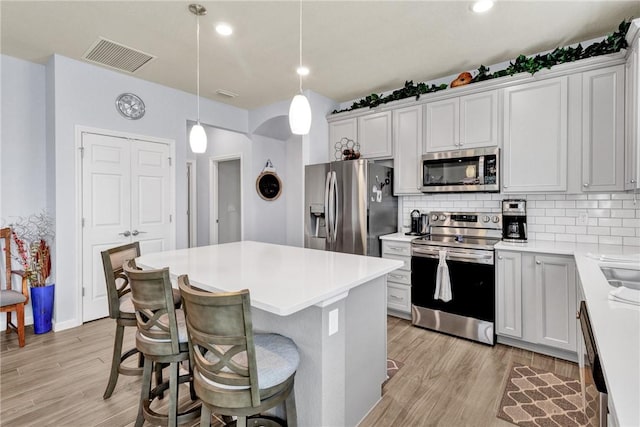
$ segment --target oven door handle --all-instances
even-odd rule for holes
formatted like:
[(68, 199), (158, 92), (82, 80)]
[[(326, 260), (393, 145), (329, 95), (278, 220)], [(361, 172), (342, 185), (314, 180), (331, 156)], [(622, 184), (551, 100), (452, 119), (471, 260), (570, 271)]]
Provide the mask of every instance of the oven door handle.
[[(486, 254), (477, 254), (467, 253), (453, 252), (447, 251), (447, 259), (456, 260), (466, 260), (471, 261), (486, 260), (490, 260), (494, 257), (492, 253)], [(439, 258), (439, 250), (434, 250), (414, 247), (411, 254), (419, 257), (424, 255), (431, 256), (435, 258)]]

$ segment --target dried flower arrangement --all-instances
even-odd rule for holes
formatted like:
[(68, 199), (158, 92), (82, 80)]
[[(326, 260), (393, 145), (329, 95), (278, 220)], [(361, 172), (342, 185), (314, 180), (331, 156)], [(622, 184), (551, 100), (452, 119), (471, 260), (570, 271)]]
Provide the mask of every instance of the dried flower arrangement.
[(34, 214), (27, 217), (20, 217), (9, 225), (12, 229), (12, 239), (15, 245), (15, 250), (12, 246), (12, 257), (19, 262), (31, 287), (42, 287), (46, 285), (51, 272), (50, 244), (54, 237), (54, 228), (52, 218), (44, 211), (39, 214)]

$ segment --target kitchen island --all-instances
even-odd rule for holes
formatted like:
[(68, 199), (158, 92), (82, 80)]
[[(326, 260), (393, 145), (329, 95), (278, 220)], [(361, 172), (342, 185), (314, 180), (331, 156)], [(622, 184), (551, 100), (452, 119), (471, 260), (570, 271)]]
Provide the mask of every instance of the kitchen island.
[(188, 274), (191, 285), (205, 290), (226, 292), (249, 289), (252, 307), (252, 318), (255, 331), (274, 332), (293, 338), (300, 352), (300, 363), (295, 380), (295, 392), (299, 426), (355, 426), (377, 402), (381, 395), (381, 385), (386, 378), (386, 274), (402, 266), (401, 261), (247, 241), (224, 244), (156, 253), (142, 256), (135, 261), (143, 268), (158, 268), (169, 267), (172, 279), (182, 274)]

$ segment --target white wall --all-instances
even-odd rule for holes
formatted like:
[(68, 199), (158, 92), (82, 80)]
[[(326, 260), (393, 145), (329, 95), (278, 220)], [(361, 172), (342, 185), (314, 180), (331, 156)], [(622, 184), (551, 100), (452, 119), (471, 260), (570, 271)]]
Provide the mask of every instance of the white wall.
[[(41, 212), (47, 205), (46, 156), (45, 105), (45, 66), (2, 55), (0, 58), (2, 123), (0, 135), (0, 217), (3, 226), (11, 223), (19, 217)], [(26, 311), (26, 323), (32, 324), (31, 308), (29, 304)], [(0, 316), (0, 330), (6, 329), (6, 315)], [(19, 283), (15, 281), (14, 286), (19, 289)]]

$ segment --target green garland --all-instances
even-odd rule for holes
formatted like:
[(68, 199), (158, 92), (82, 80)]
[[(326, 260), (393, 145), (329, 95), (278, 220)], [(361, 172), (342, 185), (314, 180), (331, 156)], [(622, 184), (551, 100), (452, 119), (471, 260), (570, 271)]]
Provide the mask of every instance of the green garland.
[[(505, 69), (490, 73), (490, 68), (482, 65), (477, 69), (477, 73), (471, 81), (473, 83), (516, 74), (526, 72), (533, 74), (545, 68), (549, 69), (555, 65), (571, 62), (587, 58), (614, 53), (626, 48), (628, 45), (625, 37), (631, 22), (625, 20), (620, 23), (617, 30), (602, 41), (592, 44), (585, 48), (580, 44), (574, 48), (570, 47), (558, 48), (546, 54), (531, 56), (520, 55)], [(396, 90), (387, 96), (372, 94), (353, 103), (351, 107), (341, 110), (334, 110), (332, 114), (368, 107), (373, 108), (386, 103), (415, 96), (416, 100), (420, 99), (420, 95), (440, 91), (448, 88), (447, 84), (438, 85), (422, 83), (415, 84), (411, 81), (406, 81), (404, 87)]]

